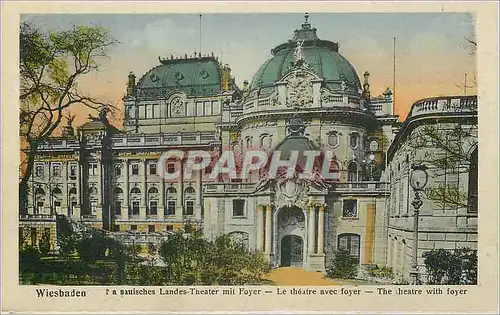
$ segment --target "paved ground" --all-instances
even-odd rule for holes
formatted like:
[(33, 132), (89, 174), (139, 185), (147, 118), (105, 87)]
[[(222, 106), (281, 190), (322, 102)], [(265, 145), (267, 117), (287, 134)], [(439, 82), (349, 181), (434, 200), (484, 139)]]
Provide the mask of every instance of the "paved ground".
[(285, 285), (308, 286), (323, 286), (341, 285), (341, 283), (325, 277), (323, 273), (319, 272), (312, 272), (306, 271), (302, 268), (286, 267), (280, 267), (282, 268), (273, 269), (266, 277), (267, 280), (272, 281), (276, 285)]

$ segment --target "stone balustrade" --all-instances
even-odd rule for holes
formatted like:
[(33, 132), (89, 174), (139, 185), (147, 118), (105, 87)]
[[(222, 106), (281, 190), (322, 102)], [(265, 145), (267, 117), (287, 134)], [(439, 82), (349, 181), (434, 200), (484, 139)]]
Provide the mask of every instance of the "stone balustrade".
[(412, 117), (420, 115), (438, 113), (450, 113), (473, 112), (477, 111), (477, 96), (455, 96), (451, 97), (439, 97), (431, 98), (420, 100), (414, 103), (410, 112), (409, 117)]

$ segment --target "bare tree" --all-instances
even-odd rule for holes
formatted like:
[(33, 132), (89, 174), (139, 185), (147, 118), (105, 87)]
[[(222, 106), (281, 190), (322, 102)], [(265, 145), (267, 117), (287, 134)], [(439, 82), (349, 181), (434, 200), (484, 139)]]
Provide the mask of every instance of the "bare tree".
[(464, 191), (460, 186), (458, 181), (447, 181), (445, 177), (453, 177), (460, 178), (460, 174), (469, 173), (470, 168), (473, 164), (471, 152), (477, 147), (477, 121), (471, 125), (462, 125), (458, 123), (451, 124), (446, 127), (440, 124), (426, 125), (421, 127), (418, 131), (411, 135), (408, 142), (410, 147), (421, 153), (418, 158), (419, 162), (426, 164), (432, 171), (431, 175), (435, 183), (427, 186), (426, 193), (427, 198), (435, 202), (438, 206), (445, 207), (449, 206), (459, 208), (467, 208), (469, 205), (469, 198), (468, 191)]
[(98, 70), (100, 61), (107, 56), (108, 48), (116, 43), (107, 30), (97, 26), (75, 26), (71, 29), (62, 31), (43, 32), (30, 23), (22, 22), (20, 29), (20, 121), (20, 132), (21, 142), (25, 147), (26, 159), (23, 164), (24, 169), (21, 173), (20, 187), (20, 209), (26, 209), (27, 184), (32, 174), (35, 157), (38, 151), (39, 145), (50, 138), (60, 125), (66, 111), (76, 104), (82, 104), (90, 109), (98, 110), (114, 106), (100, 102), (79, 90), (78, 85), (80, 77)]

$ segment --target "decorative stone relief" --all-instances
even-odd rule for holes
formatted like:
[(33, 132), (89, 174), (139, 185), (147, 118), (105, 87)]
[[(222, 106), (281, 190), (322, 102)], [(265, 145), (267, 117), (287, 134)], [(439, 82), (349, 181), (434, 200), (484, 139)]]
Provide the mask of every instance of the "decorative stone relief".
[(287, 94), (287, 107), (311, 107), (313, 103), (313, 98), (312, 77), (303, 71), (299, 71), (292, 75), (288, 81), (287, 86), (288, 93)]
[(257, 122), (246, 124), (242, 129), (242, 130), (253, 129), (262, 127), (266, 127), (277, 126), (277, 122), (273, 121), (266, 121), (264, 122)]
[(170, 103), (171, 111), (171, 115), (174, 117), (185, 116), (185, 108), (184, 103), (180, 97), (176, 97), (172, 99)]

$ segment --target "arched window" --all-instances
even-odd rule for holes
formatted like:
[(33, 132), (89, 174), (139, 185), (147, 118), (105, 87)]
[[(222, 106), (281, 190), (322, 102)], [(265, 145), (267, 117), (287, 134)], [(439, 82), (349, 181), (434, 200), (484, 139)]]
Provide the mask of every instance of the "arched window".
[(195, 189), (192, 187), (187, 187), (185, 190), (185, 194), (186, 196), (190, 195), (194, 195), (193, 196), (194, 199)]
[(37, 188), (35, 192), (36, 197), (37, 196), (41, 196), (45, 195), (45, 191), (41, 188)]
[(62, 194), (62, 192), (60, 188), (57, 187), (53, 189), (52, 192), (53, 195), (58, 195)]
[(96, 187), (89, 187), (89, 194), (97, 194), (98, 192)]
[(349, 182), (353, 182), (358, 181), (358, 167), (357, 163), (353, 161), (348, 164), (348, 177), (347, 179)]
[(155, 187), (151, 187), (148, 192), (150, 194), (156, 194), (158, 193), (158, 189)]
[(140, 194), (141, 192), (139, 188), (137, 187), (135, 187), (131, 189), (130, 193), (133, 194)]
[(77, 194), (77, 189), (74, 187), (70, 189), (69, 192), (70, 196), (72, 194)]
[(468, 192), (468, 212), (478, 212), (478, 149), (476, 148), (471, 155), (469, 171)]
[(340, 234), (338, 237), (338, 242), (337, 249), (341, 249), (346, 250), (350, 253), (350, 255), (358, 260), (359, 263), (360, 259), (360, 235), (356, 234), (348, 233), (344, 233), (346, 234)]
[(328, 171), (328, 175), (325, 176), (325, 180), (326, 179), (330, 181), (339, 181), (339, 175), (340, 169), (338, 163), (334, 160), (330, 160), (329, 165)]

